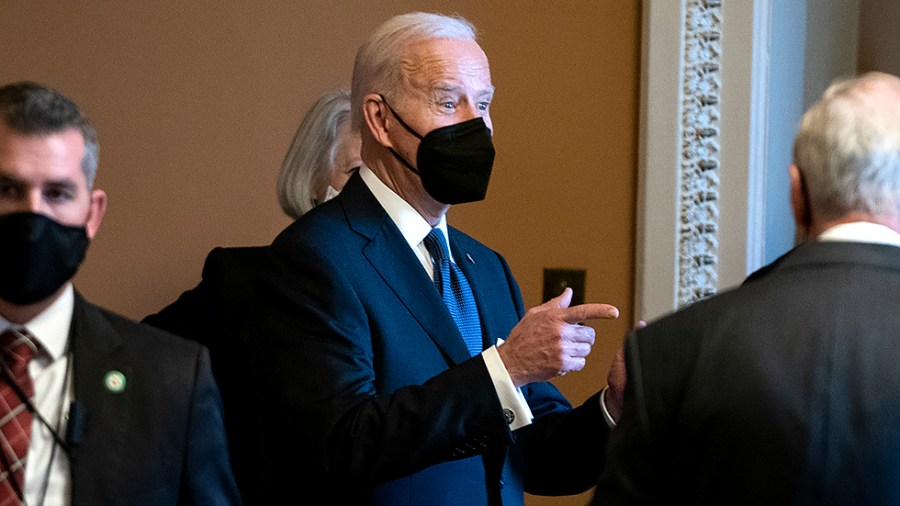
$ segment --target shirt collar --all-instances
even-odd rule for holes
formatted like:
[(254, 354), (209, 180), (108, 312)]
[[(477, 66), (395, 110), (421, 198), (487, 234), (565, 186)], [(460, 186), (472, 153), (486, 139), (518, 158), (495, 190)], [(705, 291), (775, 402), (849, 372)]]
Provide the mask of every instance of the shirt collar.
[[(28, 332), (47, 352), (55, 360), (61, 358), (65, 353), (74, 310), (74, 290), (72, 285), (69, 281), (65, 286), (61, 295), (49, 306), (45, 310), (23, 325)], [(0, 316), (0, 334), (15, 325)]]
[[(361, 166), (359, 173), (364, 182), (401, 232), (404, 238), (412, 248), (416, 248), (428, 234), (432, 228), (428, 222), (406, 201), (387, 186), (367, 166)], [(442, 232), (445, 238), (448, 237), (447, 232), (446, 215), (444, 215), (437, 226)]]
[(820, 241), (837, 241), (871, 243), (891, 245), (900, 247), (900, 233), (884, 225), (868, 222), (861, 221), (859, 222), (843, 223), (829, 228), (819, 235), (817, 239)]

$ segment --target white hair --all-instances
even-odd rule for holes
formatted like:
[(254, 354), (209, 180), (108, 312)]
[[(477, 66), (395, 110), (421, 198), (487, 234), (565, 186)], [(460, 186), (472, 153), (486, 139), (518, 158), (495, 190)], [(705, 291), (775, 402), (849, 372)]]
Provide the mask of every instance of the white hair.
[(300, 217), (316, 205), (316, 189), (329, 178), (336, 153), (341, 141), (339, 134), (343, 124), (349, 125), (350, 113), (350, 93), (345, 87), (324, 92), (314, 103), (305, 115), (296, 132), (290, 147), (283, 161), (278, 178), (277, 193), (279, 203), (285, 213), (295, 219)]
[(800, 170), (806, 182), (811, 208), (824, 219), (835, 219), (852, 212), (860, 212), (873, 215), (900, 216), (900, 78), (888, 74), (872, 72), (854, 79), (842, 80), (831, 85), (824, 93), (822, 99), (804, 114), (793, 146), (793, 162)]
[(476, 31), (473, 25), (461, 16), (419, 12), (414, 12), (393, 17), (381, 25), (358, 50), (353, 71), (351, 99), (352, 109), (352, 120), (357, 130), (362, 130), (362, 98), (369, 93), (379, 93), (391, 100), (402, 84), (402, 60), (409, 46), (424, 40), (438, 38), (476, 40)]

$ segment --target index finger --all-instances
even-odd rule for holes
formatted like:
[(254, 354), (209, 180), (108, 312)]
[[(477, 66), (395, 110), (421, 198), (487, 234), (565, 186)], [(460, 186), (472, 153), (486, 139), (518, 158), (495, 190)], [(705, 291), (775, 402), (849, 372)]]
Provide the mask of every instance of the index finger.
[(608, 304), (594, 303), (588, 303), (566, 308), (561, 308), (558, 310), (561, 318), (566, 322), (572, 324), (579, 323), (591, 319), (616, 319), (619, 315), (619, 310), (614, 306)]

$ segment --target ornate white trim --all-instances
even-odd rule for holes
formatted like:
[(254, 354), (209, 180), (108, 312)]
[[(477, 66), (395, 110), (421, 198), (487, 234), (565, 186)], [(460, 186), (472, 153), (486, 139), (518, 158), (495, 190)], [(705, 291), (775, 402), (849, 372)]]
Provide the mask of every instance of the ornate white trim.
[(682, 92), (682, 150), (680, 168), (681, 182), (678, 293), (678, 306), (686, 305), (716, 293), (718, 283), (717, 266), (718, 262), (719, 192), (720, 144), (719, 133), (721, 82), (719, 76), (721, 53), (720, 43), (722, 24), (721, 2), (717, 0), (689, 0), (686, 7), (684, 38)]
[(765, 207), (760, 198), (765, 182), (766, 99), (768, 59), (769, 0), (644, 0), (640, 148), (638, 190), (636, 281), (636, 316), (649, 321), (742, 281), (746, 274), (760, 265)]

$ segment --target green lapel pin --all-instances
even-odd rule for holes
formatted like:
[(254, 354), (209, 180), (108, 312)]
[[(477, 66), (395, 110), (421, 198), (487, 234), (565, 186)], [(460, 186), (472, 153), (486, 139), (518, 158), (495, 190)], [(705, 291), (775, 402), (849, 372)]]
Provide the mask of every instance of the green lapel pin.
[(116, 370), (112, 370), (107, 372), (104, 378), (104, 384), (107, 389), (114, 394), (118, 394), (124, 391), (126, 386), (126, 378), (122, 372)]

